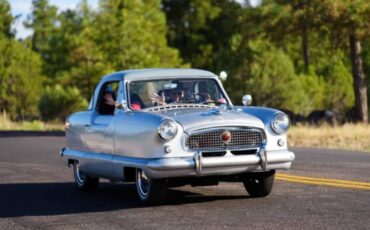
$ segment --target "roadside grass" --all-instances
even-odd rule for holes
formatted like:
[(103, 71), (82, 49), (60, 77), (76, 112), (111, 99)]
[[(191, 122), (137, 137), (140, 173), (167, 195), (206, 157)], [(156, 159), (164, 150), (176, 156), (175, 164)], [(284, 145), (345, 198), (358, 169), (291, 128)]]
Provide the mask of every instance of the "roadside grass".
[(289, 146), (294, 147), (310, 147), (329, 148), (342, 149), (364, 151), (370, 152), (370, 125), (360, 124), (356, 124), (348, 123), (340, 126), (338, 125), (333, 126), (327, 125), (314, 126), (304, 125), (300, 125), (291, 127), (288, 133), (288, 142)]
[(3, 116), (0, 120), (0, 130), (7, 130), (28, 131), (63, 131), (64, 129), (64, 124), (62, 123), (46, 123), (38, 120), (32, 121), (14, 122), (7, 118), (7, 117)]

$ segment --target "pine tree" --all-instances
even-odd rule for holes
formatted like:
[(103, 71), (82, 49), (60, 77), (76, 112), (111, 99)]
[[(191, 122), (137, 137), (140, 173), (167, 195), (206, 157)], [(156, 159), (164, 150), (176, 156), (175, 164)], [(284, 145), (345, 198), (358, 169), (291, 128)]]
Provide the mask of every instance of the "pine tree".
[(353, 86), (355, 94), (355, 102), (356, 120), (367, 123), (368, 119), (367, 90), (365, 82), (365, 76), (363, 68), (362, 53), (361, 41), (370, 35), (370, 2), (363, 0), (343, 0), (339, 1), (333, 0), (327, 0), (321, 1), (317, 0), (315, 2), (318, 18), (325, 29), (329, 28), (332, 36), (346, 44), (348, 44), (352, 69)]
[(57, 7), (49, 5), (48, 0), (32, 0), (32, 12), (30, 16), (29, 14), (27, 21), (23, 24), (28, 28), (33, 29), (32, 42), (32, 49), (38, 53), (41, 57), (44, 63), (43, 72), (48, 78), (49, 83), (55, 82), (55, 74), (56, 59), (55, 55), (58, 55), (54, 52), (53, 39), (53, 35), (55, 32), (55, 28), (57, 21)]
[(105, 58), (112, 69), (129, 69), (153, 67), (177, 67), (181, 65), (181, 61), (179, 57), (176, 49), (168, 47), (165, 35), (167, 30), (165, 16), (161, 9), (161, 5), (160, 0), (110, 0), (106, 1), (100, 1), (100, 9), (96, 24), (96, 40), (105, 56)]
[(13, 32), (11, 30), (11, 25), (14, 19), (10, 11), (10, 7), (9, 3), (5, 0), (0, 0), (0, 36), (12, 37), (13, 36)]

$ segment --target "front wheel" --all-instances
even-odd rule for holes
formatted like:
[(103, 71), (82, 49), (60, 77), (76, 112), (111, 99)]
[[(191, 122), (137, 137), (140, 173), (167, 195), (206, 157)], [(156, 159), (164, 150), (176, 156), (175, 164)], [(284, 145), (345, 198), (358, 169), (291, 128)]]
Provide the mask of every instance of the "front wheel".
[(91, 190), (96, 189), (99, 183), (99, 178), (91, 177), (82, 173), (80, 170), (78, 162), (75, 162), (73, 165), (73, 169), (75, 182), (78, 188), (79, 188), (83, 190)]
[(244, 186), (247, 191), (250, 195), (252, 197), (264, 197), (270, 194), (271, 190), (272, 191), (275, 173), (274, 169), (273, 171), (254, 173), (249, 173), (244, 176), (243, 181)]
[(152, 179), (148, 178), (142, 169), (137, 169), (136, 172), (136, 188), (138, 196), (141, 201), (145, 203), (154, 205), (161, 204), (164, 202), (166, 194), (166, 180), (162, 179)]

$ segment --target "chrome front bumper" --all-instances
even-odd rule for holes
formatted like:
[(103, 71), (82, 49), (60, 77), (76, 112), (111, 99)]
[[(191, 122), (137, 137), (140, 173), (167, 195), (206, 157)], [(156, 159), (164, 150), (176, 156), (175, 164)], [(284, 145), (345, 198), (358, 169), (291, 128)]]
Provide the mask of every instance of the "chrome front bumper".
[(262, 149), (256, 154), (239, 156), (227, 155), (220, 157), (203, 157), (201, 152), (196, 152), (193, 158), (165, 158), (149, 161), (143, 168), (147, 175), (153, 178), (179, 177), (182, 176), (197, 176), (220, 175), (224, 175), (233, 174), (251, 171), (263, 171), (281, 169), (289, 169), (295, 157), (294, 153), (287, 150), (272, 151), (268, 151)]
[(273, 170), (280, 169), (289, 169), (295, 157), (294, 153), (287, 150), (282, 150), (268, 151), (261, 147), (257, 154), (235, 156), (229, 153), (221, 157), (203, 157), (202, 152), (196, 152), (193, 157), (179, 158), (170, 158), (148, 159), (127, 157), (116, 155), (84, 152), (66, 148), (61, 151), (61, 156), (65, 157), (67, 162), (71, 159), (79, 161), (82, 170), (89, 174), (107, 178), (115, 178), (120, 179), (124, 178), (123, 171), (123, 167), (131, 167), (143, 169), (148, 176), (152, 178), (163, 178), (193, 176), (224, 175), (236, 174), (244, 172)]

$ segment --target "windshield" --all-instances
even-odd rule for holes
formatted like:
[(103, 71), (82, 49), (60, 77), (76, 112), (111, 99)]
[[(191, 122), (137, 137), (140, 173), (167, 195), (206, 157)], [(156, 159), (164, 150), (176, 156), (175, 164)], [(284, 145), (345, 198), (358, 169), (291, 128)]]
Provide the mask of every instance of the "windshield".
[(136, 81), (130, 82), (128, 87), (130, 99), (130, 108), (134, 110), (146, 109), (151, 107), (168, 105), (169, 104), (203, 104), (214, 105), (227, 104), (226, 99), (219, 87), (217, 83), (214, 79), (177, 79), (175, 80), (158, 80)]

